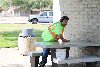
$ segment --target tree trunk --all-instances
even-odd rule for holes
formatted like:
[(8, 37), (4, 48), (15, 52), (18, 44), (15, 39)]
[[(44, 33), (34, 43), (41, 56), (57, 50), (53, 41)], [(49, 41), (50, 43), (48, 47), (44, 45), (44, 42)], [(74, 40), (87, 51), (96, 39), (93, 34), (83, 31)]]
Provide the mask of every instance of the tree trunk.
[(42, 10), (42, 5), (41, 7), (42, 1), (40, 0), (40, 13)]
[(12, 0), (10, 0), (10, 18), (11, 16), (11, 8)]

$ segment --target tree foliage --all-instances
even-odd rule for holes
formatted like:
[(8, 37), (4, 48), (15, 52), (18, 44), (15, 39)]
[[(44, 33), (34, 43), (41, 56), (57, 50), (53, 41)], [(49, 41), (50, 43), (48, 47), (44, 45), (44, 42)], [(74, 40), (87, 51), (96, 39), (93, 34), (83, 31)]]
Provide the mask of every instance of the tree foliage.
[(10, 6), (10, 0), (5, 1), (7, 0), (2, 0), (0, 1), (1, 7), (4, 11), (5, 10)]
[[(41, 8), (46, 8), (46, 7), (50, 9), (54, 8), (53, 7), (53, 0), (12, 0), (12, 6), (21, 6), (26, 9), (36, 9), (34, 8), (41, 9), (39, 8), (43, 9)], [(1, 3), (1, 8), (4, 9), (8, 9), (6, 8), (10, 7), (10, 0), (1, 0), (0, 5)]]

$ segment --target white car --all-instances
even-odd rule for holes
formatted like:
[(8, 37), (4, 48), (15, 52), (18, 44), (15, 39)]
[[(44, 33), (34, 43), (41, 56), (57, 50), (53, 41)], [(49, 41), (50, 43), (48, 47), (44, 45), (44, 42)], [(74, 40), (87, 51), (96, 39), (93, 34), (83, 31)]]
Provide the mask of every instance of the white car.
[(29, 15), (29, 20), (27, 21), (32, 22), (32, 24), (37, 24), (37, 22), (52, 22), (53, 24), (53, 11), (44, 11), (36, 15)]

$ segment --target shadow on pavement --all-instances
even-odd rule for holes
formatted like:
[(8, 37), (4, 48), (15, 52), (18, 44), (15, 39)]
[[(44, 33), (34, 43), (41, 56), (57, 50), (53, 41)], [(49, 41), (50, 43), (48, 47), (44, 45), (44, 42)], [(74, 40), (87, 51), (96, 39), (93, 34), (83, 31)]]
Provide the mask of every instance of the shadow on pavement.
[[(10, 64), (6, 66), (0, 66), (1, 67), (31, 67), (31, 65), (27, 65), (17, 64)], [(53, 67), (51, 65), (47, 65), (44, 67)]]
[(31, 67), (31, 65), (27, 65), (17, 64), (10, 64), (6, 66), (0, 66), (3, 67)]

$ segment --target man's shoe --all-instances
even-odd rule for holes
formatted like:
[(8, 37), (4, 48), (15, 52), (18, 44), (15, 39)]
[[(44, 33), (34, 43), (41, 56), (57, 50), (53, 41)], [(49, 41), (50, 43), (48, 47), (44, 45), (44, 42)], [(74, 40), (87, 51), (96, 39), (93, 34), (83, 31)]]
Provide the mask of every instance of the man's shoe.
[(46, 65), (44, 64), (42, 65), (38, 66), (40, 67), (44, 67)]

